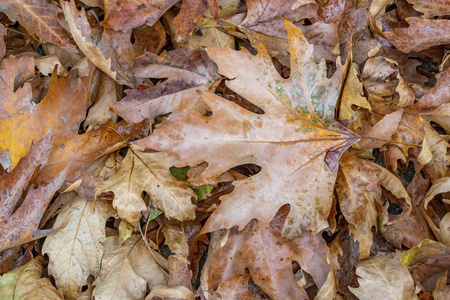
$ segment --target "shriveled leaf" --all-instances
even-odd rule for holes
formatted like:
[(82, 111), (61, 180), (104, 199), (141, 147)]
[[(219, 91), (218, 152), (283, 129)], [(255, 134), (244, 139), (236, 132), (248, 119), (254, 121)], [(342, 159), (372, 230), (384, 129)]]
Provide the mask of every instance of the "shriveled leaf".
[(141, 211), (146, 211), (146, 205), (143, 200), (141, 194), (144, 190), (148, 193), (152, 201), (153, 206), (164, 211), (167, 218), (175, 218), (182, 221), (185, 220), (193, 219), (195, 215), (195, 207), (191, 202), (191, 197), (195, 197), (195, 193), (189, 188), (186, 182), (176, 180), (170, 173), (169, 168), (176, 163), (176, 159), (168, 156), (164, 153), (146, 153), (141, 151), (136, 147), (128, 149), (129, 150), (119, 170), (105, 181), (96, 183), (96, 195), (110, 191), (114, 192), (113, 206), (117, 209), (119, 216), (136, 227), (141, 216)]
[(0, 3), (0, 11), (6, 13), (9, 18), (14, 21), (17, 21), (28, 30), (28, 32), (41, 42), (45, 43), (49, 42), (58, 45), (62, 48), (69, 51), (76, 51), (76, 47), (71, 43), (67, 33), (59, 23), (57, 15), (62, 11), (59, 7), (49, 3), (45, 0), (2, 0)]
[(62, 208), (53, 226), (55, 229), (65, 225), (63, 228), (50, 234), (46, 239), (42, 249), (43, 254), (48, 254), (49, 258), (49, 272), (55, 279), (56, 285), (64, 294), (67, 299), (78, 299), (81, 295), (83, 285), (84, 286), (89, 275), (97, 276), (100, 270), (100, 265), (103, 254), (103, 248), (102, 243), (106, 240), (105, 233), (105, 224), (108, 217), (115, 214), (110, 204), (104, 201), (89, 201), (82, 198), (74, 192), (70, 192), (59, 196), (68, 198), (67, 205)]
[(49, 278), (41, 278), (44, 268), (46, 264), (45, 259), (41, 256), (39, 256), (34, 259), (23, 266), (7, 273), (0, 277), (0, 294), (3, 299), (25, 300), (26, 299), (45, 299), (52, 300), (56, 299), (60, 300), (65, 299), (52, 284)]
[(53, 130), (38, 142), (32, 145), (27, 156), (21, 160), (15, 169), (10, 173), (4, 173), (0, 180), (0, 190), (2, 193), (0, 200), (0, 206), (1, 210), (0, 219), (1, 228), (0, 237), (0, 251), (37, 239), (52, 231), (46, 230), (39, 230), (38, 226), (42, 216), (53, 196), (63, 183), (67, 173), (67, 169), (48, 182), (42, 184), (36, 189), (30, 188), (23, 202), (20, 202), (22, 194), (29, 184), (29, 182), (39, 165), (45, 165), (51, 149), (51, 145)]
[(359, 284), (358, 288), (349, 287), (350, 291), (362, 300), (368, 299), (373, 300), (380, 299), (407, 300), (418, 299), (415, 293), (414, 283), (408, 269), (402, 264), (401, 259), (402, 255), (400, 251), (396, 251), (395, 253), (390, 253), (383, 256), (374, 257), (362, 262), (357, 265), (356, 273), (359, 277), (358, 280)]
[(337, 159), (358, 137), (341, 126), (334, 119), (334, 110), (341, 83), (339, 70), (330, 80), (326, 76), (325, 64), (316, 65), (312, 54), (313, 50), (296, 27), (287, 22), (291, 45), (292, 67), (290, 79), (283, 79), (276, 71), (263, 46), (259, 48), (258, 56), (253, 56), (245, 50), (237, 51), (229, 49), (209, 49), (209, 54), (218, 65), (220, 73), (234, 79), (227, 82), (229, 87), (265, 111), (265, 115), (256, 114), (213, 94), (205, 93), (202, 98), (214, 113), (209, 118), (191, 111), (188, 116), (182, 114), (172, 115), (157, 127), (154, 134), (135, 143), (141, 146), (165, 151), (170, 155), (181, 156), (178, 166), (195, 165), (205, 160), (209, 165), (193, 182), (200, 185), (208, 182), (229, 169), (242, 164), (253, 163), (262, 166), (261, 172), (247, 179), (236, 182), (232, 193), (221, 198), (220, 206), (207, 221), (204, 232), (237, 226), (242, 229), (254, 218), (258, 219), (258, 226), (265, 227), (281, 206), (288, 203), (292, 206), (283, 231), (289, 237), (298, 236), (309, 230), (317, 232), (328, 226), (326, 221), (330, 212), (333, 187), (337, 170)]
[(130, 299), (144, 299), (148, 284), (151, 289), (160, 284), (164, 285), (167, 284), (167, 274), (165, 270), (167, 267), (167, 263), (161, 255), (152, 249), (148, 249), (144, 241), (140, 235), (132, 235), (123, 245), (119, 245), (118, 236), (108, 237), (104, 246), (105, 252), (102, 261), (102, 268), (97, 278), (94, 282), (95, 288), (93, 294), (94, 298), (99, 300)]

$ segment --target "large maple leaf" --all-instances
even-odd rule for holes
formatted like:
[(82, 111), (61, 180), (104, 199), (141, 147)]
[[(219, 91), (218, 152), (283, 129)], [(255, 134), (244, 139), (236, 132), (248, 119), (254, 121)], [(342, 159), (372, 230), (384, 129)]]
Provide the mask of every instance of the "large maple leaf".
[(153, 135), (137, 142), (138, 145), (163, 151), (182, 158), (178, 165), (194, 165), (203, 161), (208, 162), (208, 167), (193, 182), (204, 184), (231, 168), (244, 164), (256, 164), (262, 167), (257, 175), (234, 183), (235, 188), (232, 193), (221, 198), (221, 204), (205, 224), (204, 233), (237, 225), (242, 229), (254, 218), (259, 220), (258, 226), (266, 226), (282, 205), (289, 204), (291, 209), (283, 229), (284, 236), (295, 237), (309, 230), (317, 232), (328, 226), (327, 220), (332, 203), (333, 191), (337, 169), (337, 159), (358, 137), (334, 121), (334, 110), (341, 83), (341, 74), (339, 70), (328, 80), (325, 62), (316, 65), (313, 56), (313, 46), (309, 45), (299, 29), (287, 21), (286, 26), (290, 38), (291, 60), (291, 77), (285, 80), (277, 73), (263, 45), (259, 47), (257, 57), (244, 50), (236, 51), (229, 49), (208, 49), (208, 53), (219, 67), (219, 73), (234, 79), (226, 82), (229, 87), (264, 110), (265, 114), (256, 114), (211, 93), (203, 93), (203, 99), (212, 110), (212, 116), (204, 116), (195, 111), (187, 114), (175, 114), (158, 126)]

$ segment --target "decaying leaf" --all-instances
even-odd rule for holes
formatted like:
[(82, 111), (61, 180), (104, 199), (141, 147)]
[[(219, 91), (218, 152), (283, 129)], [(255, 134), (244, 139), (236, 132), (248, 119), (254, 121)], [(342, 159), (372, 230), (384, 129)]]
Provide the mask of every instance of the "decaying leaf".
[(39, 141), (31, 146), (29, 154), (21, 160), (15, 169), (9, 173), (4, 173), (0, 180), (0, 189), (1, 193), (0, 204), (1, 209), (0, 220), (1, 227), (0, 238), (0, 251), (37, 239), (51, 232), (51, 230), (39, 230), (38, 225), (43, 214), (53, 196), (63, 183), (67, 173), (67, 169), (59, 174), (49, 182), (41, 184), (37, 189), (31, 188), (29, 189), (23, 202), (21, 201), (22, 194), (28, 186), (30, 180), (40, 165), (45, 165), (52, 146), (53, 129)]
[(60, 211), (53, 228), (58, 228), (65, 225), (63, 228), (50, 234), (47, 238), (42, 249), (43, 254), (48, 254), (49, 258), (49, 273), (55, 277), (56, 285), (64, 294), (67, 299), (78, 299), (89, 275), (97, 276), (100, 270), (100, 265), (103, 254), (103, 248), (102, 243), (106, 240), (105, 233), (105, 224), (108, 217), (115, 214), (110, 204), (100, 200), (96, 202), (83, 199), (74, 192), (70, 192), (59, 196), (69, 198), (63, 202), (69, 203)]
[(0, 294), (3, 299), (35, 299), (62, 300), (64, 298), (56, 289), (52, 284), (49, 278), (41, 278), (44, 268), (46, 264), (45, 260), (42, 256), (38, 256), (27, 264), (8, 273), (7, 273), (0, 277)]
[(5, 12), (10, 19), (18, 22), (27, 29), (29, 33), (36, 37), (40, 41), (45, 43), (49, 42), (58, 45), (64, 49), (70, 51), (76, 51), (76, 48), (70, 41), (67, 33), (60, 24), (57, 16), (62, 10), (58, 7), (49, 3), (45, 0), (2, 0), (0, 4), (0, 11)]
[[(212, 117), (205, 117), (193, 111), (188, 116), (175, 114), (158, 126), (154, 134), (135, 143), (141, 146), (165, 151), (170, 155), (181, 156), (178, 166), (193, 165), (206, 160), (210, 165), (194, 180), (198, 184), (206, 183), (231, 168), (241, 164), (250, 163), (259, 164), (262, 168), (260, 173), (247, 179), (235, 182), (235, 190), (230, 194), (221, 198), (220, 206), (207, 221), (203, 231), (212, 231), (237, 225), (242, 230), (253, 217), (259, 219), (258, 227), (267, 225), (281, 206), (288, 203), (292, 206), (283, 231), (286, 236), (298, 236), (309, 230), (317, 232), (328, 226), (326, 220), (330, 211), (333, 187), (337, 170), (336, 162), (341, 153), (359, 138), (340, 126), (334, 119), (334, 110), (340, 85), (340, 72), (336, 72), (332, 79), (327, 78), (324, 62), (317, 66), (312, 55), (312, 46), (308, 44), (298, 29), (290, 23), (286, 23), (291, 40), (292, 68), (290, 79), (285, 80), (277, 74), (263, 46), (259, 48), (258, 56), (254, 57), (246, 51), (235, 51), (228, 49), (210, 49), (208, 53), (219, 66), (219, 72), (234, 80), (226, 82), (229, 87), (264, 110), (263, 116), (253, 113), (210, 93), (204, 93), (202, 99), (213, 111)], [(244, 69), (235, 68), (236, 64), (248, 66)], [(328, 182), (324, 186), (317, 182)], [(234, 210), (237, 204), (240, 211)]]

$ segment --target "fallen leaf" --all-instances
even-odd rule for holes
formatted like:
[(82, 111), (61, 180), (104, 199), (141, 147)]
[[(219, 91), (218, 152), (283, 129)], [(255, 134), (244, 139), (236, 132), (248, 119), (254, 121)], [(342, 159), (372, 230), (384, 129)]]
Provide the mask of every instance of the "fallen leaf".
[(0, 293), (3, 299), (46, 299), (51, 300), (55, 299), (62, 300), (64, 298), (56, 289), (52, 284), (49, 278), (41, 278), (44, 268), (46, 264), (45, 259), (41, 256), (39, 256), (34, 259), (23, 266), (7, 273), (0, 277)]
[[(208, 168), (194, 181), (198, 184), (204, 184), (231, 168), (244, 163), (255, 163), (263, 166), (260, 173), (247, 179), (236, 182), (234, 192), (221, 198), (220, 206), (207, 221), (203, 230), (207, 232), (238, 225), (242, 229), (254, 218), (258, 219), (261, 228), (268, 224), (280, 207), (287, 203), (291, 204), (291, 210), (283, 231), (286, 236), (297, 236), (308, 230), (317, 232), (328, 226), (326, 220), (330, 210), (333, 187), (337, 169), (335, 163), (327, 158), (327, 153), (332, 150), (337, 156), (359, 138), (334, 121), (334, 110), (340, 84), (340, 72), (336, 72), (333, 78), (327, 80), (324, 64), (315, 65), (312, 55), (312, 46), (308, 45), (298, 28), (287, 22), (291, 45), (292, 61), (291, 79), (285, 80), (277, 74), (264, 48), (260, 46), (258, 56), (254, 57), (246, 51), (235, 51), (228, 49), (212, 49), (208, 52), (219, 66), (219, 72), (236, 79), (226, 82), (229, 87), (264, 110), (266, 114), (260, 115), (248, 111), (215, 95), (205, 93), (202, 98), (214, 112), (209, 118), (192, 111), (189, 116), (172, 116), (157, 127), (154, 134), (135, 143), (141, 146), (166, 151), (170, 155), (181, 156), (178, 166), (192, 165), (202, 161), (209, 162)], [(246, 69), (236, 69), (235, 64), (246, 65)], [(328, 185), (318, 185), (315, 181), (328, 182)], [(221, 157), (220, 161), (215, 160), (219, 152)], [(234, 209), (239, 204), (239, 215)], [(262, 77), (259, 70), (266, 70)], [(206, 142), (209, 148), (202, 146)], [(316, 78), (313, 83), (309, 78)]]
[(132, 235), (123, 245), (119, 245), (117, 236), (108, 237), (105, 243), (104, 248), (105, 253), (102, 260), (102, 268), (97, 278), (94, 282), (95, 288), (93, 294), (95, 298), (100, 300), (105, 299), (111, 300), (118, 299), (144, 299), (148, 284), (151, 289), (161, 284), (164, 285), (167, 283), (167, 274), (165, 270), (167, 267), (165, 259), (158, 253), (152, 249), (148, 249), (144, 241), (140, 235)]
[(138, 222), (142, 215), (141, 212), (146, 210), (146, 205), (141, 195), (142, 191), (146, 191), (150, 197), (154, 207), (163, 211), (167, 218), (175, 218), (182, 221), (195, 218), (195, 207), (191, 202), (191, 197), (195, 197), (195, 193), (189, 188), (186, 182), (176, 180), (170, 173), (169, 168), (176, 163), (176, 159), (170, 157), (163, 153), (146, 153), (141, 151), (136, 147), (131, 147), (128, 152), (118, 171), (103, 182), (97, 182), (95, 192), (97, 196), (102, 193), (110, 191), (114, 192), (113, 208), (116, 208), (120, 217), (134, 226), (137, 226)]
[(421, 16), (424, 18), (431, 18), (437, 16), (441, 16), (450, 15), (450, 9), (449, 5), (448, 0), (407, 0), (412, 6), (413, 4), (414, 9), (424, 14)]
[(383, 32), (384, 37), (394, 46), (401, 51), (405, 53), (413, 51), (421, 51), (434, 46), (446, 44), (450, 42), (450, 32), (448, 29), (450, 25), (450, 21), (445, 19), (436, 20), (434, 19), (423, 19), (414, 17), (405, 18), (410, 27), (402, 28), (397, 28), (392, 32)]
[(0, 251), (40, 238), (52, 231), (50, 230), (39, 230), (38, 226), (41, 218), (52, 198), (63, 182), (67, 173), (67, 169), (62, 172), (50, 181), (40, 185), (37, 189), (33, 188), (29, 189), (23, 202), (21, 202), (22, 193), (26, 190), (33, 175), (40, 165), (45, 165), (49, 154), (51, 150), (51, 144), (53, 131), (50, 131), (47, 135), (35, 144), (32, 144), (28, 155), (22, 159), (14, 170), (9, 173), (5, 173), (0, 180), (0, 190), (2, 194), (0, 201), (1, 212), (0, 217), (0, 222), (2, 229), (0, 236)]
[(110, 6), (105, 8), (108, 16), (101, 24), (107, 28), (111, 28), (117, 31), (127, 31), (140, 26), (146, 23), (150, 25), (155, 24), (160, 17), (172, 6), (180, 0), (177, 0), (127, 0), (112, 0)]
[(42, 254), (48, 254), (49, 258), (49, 272), (55, 279), (57, 287), (63, 292), (66, 299), (78, 299), (81, 295), (83, 285), (84, 286), (89, 275), (97, 276), (100, 270), (100, 265), (103, 254), (103, 248), (102, 243), (106, 240), (105, 233), (105, 224), (108, 217), (114, 215), (115, 213), (110, 204), (104, 201), (89, 201), (82, 198), (74, 192), (70, 192), (58, 196), (67, 198), (66, 204), (59, 213), (56, 221), (53, 226), (55, 229), (65, 226), (61, 229), (56, 231), (47, 236), (42, 249)]
[(49, 42), (55, 44), (68, 51), (76, 51), (76, 47), (70, 42), (68, 34), (59, 23), (57, 15), (62, 11), (58, 6), (51, 4), (44, 0), (3, 0), (0, 4), (0, 11), (6, 13), (9, 18), (14, 21), (17, 21), (28, 30), (28, 32), (41, 42), (45, 43)]
[(450, 285), (449, 287), (446, 283), (448, 278), (448, 270), (445, 274), (440, 277), (436, 284), (436, 288), (433, 292), (433, 298), (436, 299), (445, 299), (450, 298)]
[(357, 265), (356, 272), (358, 276), (359, 287), (357, 288), (349, 287), (350, 291), (362, 300), (369, 299), (373, 300), (380, 299), (402, 299), (407, 300), (418, 299), (415, 293), (414, 283), (408, 269), (402, 264), (401, 259), (402, 255), (400, 251), (396, 251), (395, 253), (390, 253), (383, 256), (372, 257), (367, 260), (362, 262)]

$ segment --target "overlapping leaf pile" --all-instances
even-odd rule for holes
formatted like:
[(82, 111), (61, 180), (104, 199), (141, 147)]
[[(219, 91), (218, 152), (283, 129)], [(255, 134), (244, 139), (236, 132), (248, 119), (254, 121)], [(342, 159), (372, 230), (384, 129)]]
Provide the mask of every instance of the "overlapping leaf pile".
[(450, 128), (450, 3), (445, 0), (328, 0), (246, 0), (134, 0), (60, 0), (4, 0), (0, 2), (0, 207), (1, 299), (425, 299), (449, 299), (450, 239), (450, 156), (448, 152)]

